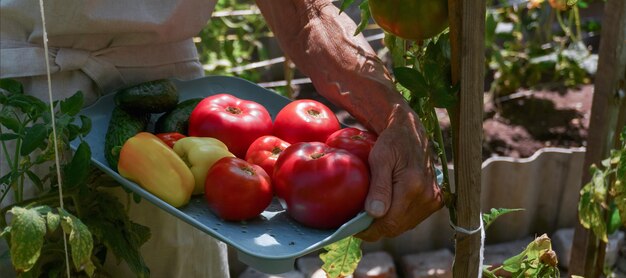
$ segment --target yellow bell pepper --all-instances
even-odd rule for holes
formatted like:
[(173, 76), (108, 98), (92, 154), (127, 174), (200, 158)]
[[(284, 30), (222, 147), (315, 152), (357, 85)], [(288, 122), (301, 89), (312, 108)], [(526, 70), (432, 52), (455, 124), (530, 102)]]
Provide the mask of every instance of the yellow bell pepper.
[(190, 168), (195, 180), (195, 189), (193, 190), (193, 194), (200, 194), (204, 192), (205, 182), (208, 171), (213, 165), (215, 162), (224, 157), (235, 157), (228, 149), (224, 143), (217, 139), (209, 137), (188, 137), (178, 140), (174, 145), (174, 150)]
[(118, 171), (120, 175), (130, 180), (135, 182), (148, 191), (174, 207), (180, 207), (186, 205), (189, 201), (194, 188), (194, 177), (190, 170), (180, 157), (169, 147), (153, 134), (145, 132), (141, 132), (127, 140), (121, 148), (118, 165)]

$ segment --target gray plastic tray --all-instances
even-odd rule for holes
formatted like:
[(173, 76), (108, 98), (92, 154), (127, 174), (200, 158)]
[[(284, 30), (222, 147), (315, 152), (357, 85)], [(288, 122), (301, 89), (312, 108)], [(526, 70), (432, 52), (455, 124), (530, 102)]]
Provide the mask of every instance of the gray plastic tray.
[[(230, 245), (237, 250), (239, 260), (263, 272), (275, 274), (289, 271), (294, 268), (295, 259), (319, 249), (329, 244), (359, 232), (368, 227), (373, 220), (364, 211), (337, 229), (327, 230), (318, 230), (305, 227), (290, 219), (276, 198), (272, 203), (258, 218), (243, 223), (229, 222), (218, 219), (209, 209), (202, 195), (193, 197), (188, 205), (178, 209), (164, 202), (134, 183), (122, 177), (114, 170), (109, 167), (103, 155), (104, 140), (114, 102), (112, 93), (101, 98), (94, 104), (82, 110), (81, 114), (91, 117), (93, 129), (85, 139), (92, 149), (92, 162), (99, 168), (110, 175), (124, 186), (164, 210), (190, 224), (200, 230)], [(173, 80), (181, 95), (181, 100), (207, 96), (220, 93), (229, 93), (243, 99), (252, 100), (265, 106), (273, 118), (290, 100), (246, 80), (234, 77), (218, 76), (210, 76), (194, 80), (186, 81)], [(72, 147), (76, 148), (78, 143), (73, 141)]]

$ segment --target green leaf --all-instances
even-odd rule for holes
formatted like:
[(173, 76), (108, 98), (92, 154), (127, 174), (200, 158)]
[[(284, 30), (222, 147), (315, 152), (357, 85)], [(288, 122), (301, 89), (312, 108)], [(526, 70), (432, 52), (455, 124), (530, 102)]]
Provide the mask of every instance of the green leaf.
[(38, 175), (31, 171), (32, 170), (27, 170), (26, 173), (30, 180), (32, 181), (33, 185), (35, 185), (39, 191), (43, 191), (44, 190), (43, 186), (43, 182), (41, 180), (38, 176)]
[(621, 226), (622, 224), (622, 220), (620, 216), (620, 212), (619, 211), (615, 205), (613, 205), (610, 213), (610, 217), (607, 229), (607, 234), (610, 235), (617, 231)]
[(544, 234), (528, 244), (526, 248), (519, 254), (510, 258), (505, 260), (502, 265), (504, 270), (511, 273), (511, 277), (554, 277), (539, 275), (539, 273), (558, 273), (557, 258), (551, 247), (551, 240)]
[(343, 0), (340, 6), (340, 14), (345, 11), (348, 7), (354, 3), (354, 0)]
[(10, 172), (0, 178), (0, 185), (6, 185), (10, 184), (11, 179), (14, 173)]
[(39, 213), (34, 210), (17, 207), (13, 207), (10, 211), (14, 216), (11, 222), (11, 247), (10, 245), (12, 263), (15, 269), (19, 272), (27, 272), (35, 265), (40, 255), (44, 240), (44, 236), (46, 232), (46, 226), (44, 220)]
[(428, 88), (429, 89), (424, 77), (419, 71), (413, 68), (405, 67), (396, 67), (393, 71), (397, 82), (406, 88), (419, 98), (427, 97)]
[[(1, 233), (0, 231), (0, 238), (4, 237), (10, 233), (11, 231), (11, 226), (9, 226), (5, 227), (2, 231)], [(0, 258), (1, 259), (2, 259), (1, 255)]]
[(90, 118), (84, 115), (80, 115), (81, 125), (80, 133), (84, 136), (86, 136), (91, 130), (92, 126), (92, 122)]
[(592, 180), (581, 189), (581, 198), (578, 205), (579, 215), (579, 220), (582, 226), (587, 229), (591, 229), (597, 237), (605, 242), (608, 242), (607, 233), (607, 224), (604, 219), (604, 211), (603, 206), (605, 206), (604, 201), (606, 197), (606, 185), (603, 172), (594, 166), (591, 169), (593, 175)]
[(501, 216), (512, 212), (523, 211), (524, 209), (519, 208), (515, 209), (503, 208), (491, 208), (490, 212), (488, 213), (482, 213), (482, 218), (485, 231), (495, 220)]
[(42, 147), (46, 138), (48, 137), (49, 130), (47, 126), (43, 124), (35, 124), (27, 129), (21, 146), (20, 153), (23, 156), (29, 155), (32, 152), (38, 147)]
[(81, 109), (83, 105), (84, 101), (83, 93), (81, 91), (77, 91), (74, 95), (60, 102), (60, 111), (65, 114), (72, 116), (76, 115)]
[(59, 209), (62, 221), (61, 224), (63, 229), (66, 234), (69, 234), (69, 244), (71, 248), (71, 255), (74, 266), (77, 270), (84, 270), (90, 277), (93, 276), (95, 268), (92, 263), (91, 258), (93, 247), (93, 238), (88, 228), (81, 220), (62, 209)]
[(19, 133), (21, 126), (21, 124), (19, 120), (15, 118), (4, 115), (0, 115), (0, 125), (1, 125), (12, 131), (16, 133)]
[(328, 252), (320, 254), (320, 258), (324, 263), (322, 268), (330, 278), (342, 277), (346, 277), (352, 274), (355, 270), (362, 256), (362, 252), (360, 248), (361, 240), (351, 236), (331, 244), (323, 248)]
[(48, 232), (53, 232), (57, 230), (61, 222), (61, 219), (59, 215), (51, 212), (48, 212), (46, 216)]
[(12, 133), (2, 133), (4, 134), (0, 134), (0, 141), (8, 141), (13, 140), (19, 138), (19, 135)]
[(98, 205), (92, 208), (93, 214), (85, 218), (85, 222), (89, 227), (95, 238), (106, 246), (118, 260), (123, 259), (136, 276), (141, 277), (148, 277), (150, 272), (143, 259), (139, 250), (140, 246), (144, 244), (150, 237), (150, 228), (131, 222), (123, 205), (119, 202), (117, 198), (99, 191), (94, 202)]
[(613, 191), (615, 192), (614, 201), (622, 221), (622, 225), (626, 227), (626, 129), (624, 129), (624, 133), (622, 135), (622, 144), (624, 144), (623, 149), (619, 151), (619, 160), (616, 164), (616, 180), (613, 187)]
[(356, 29), (354, 34), (355, 36), (361, 33), (366, 28), (369, 23), (369, 20), (371, 16), (369, 7), (368, 2), (368, 0), (363, 0), (359, 6), (360, 10), (360, 22)]
[(435, 107), (440, 108), (452, 108), (458, 101), (457, 94), (459, 87), (457, 86), (447, 88), (440, 88), (436, 90), (431, 90), (431, 97)]
[(12, 94), (14, 95), (10, 95), (7, 99), (7, 106), (11, 106), (17, 108), (22, 111), (22, 112), (32, 114), (38, 114), (33, 112), (37, 109), (36, 103), (41, 101), (32, 96), (28, 95), (20, 94)]
[(0, 89), (3, 89), (11, 93), (16, 94), (23, 94), (23, 85), (19, 82), (13, 79), (0, 79)]
[(64, 167), (65, 186), (70, 188), (84, 184), (90, 173), (91, 166), (90, 162), (91, 156), (91, 150), (87, 142), (83, 141), (78, 147), (75, 152), (70, 163)]

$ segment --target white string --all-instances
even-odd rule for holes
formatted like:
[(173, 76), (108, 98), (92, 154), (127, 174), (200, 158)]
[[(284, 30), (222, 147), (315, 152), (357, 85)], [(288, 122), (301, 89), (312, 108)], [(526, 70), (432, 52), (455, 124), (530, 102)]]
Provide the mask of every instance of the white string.
[(464, 234), (467, 235), (472, 235), (477, 233), (480, 232), (481, 240), (480, 247), (479, 251), (478, 278), (482, 278), (482, 270), (484, 259), (484, 248), (485, 236), (485, 232), (482, 219), (482, 214), (479, 214), (480, 223), (479, 227), (472, 230), (469, 230), (465, 228), (457, 226), (450, 220), (449, 219), (449, 224), (453, 230), (454, 230), (458, 233)]
[[(58, 151), (58, 147), (56, 127), (56, 123), (54, 113), (54, 109), (51, 85), (51, 80), (50, 67), (48, 57), (48, 41), (45, 21), (43, 0), (39, 0), (43, 31), (43, 39), (45, 55), (44, 59), (46, 64), (47, 78), (48, 91), (49, 103), (53, 136), (55, 158), (57, 177), (59, 196), (60, 209), (64, 209), (62, 180), (60, 166), (60, 161)], [(65, 235), (63, 237), (65, 256), (66, 267), (67, 277), (71, 277), (67, 242)]]

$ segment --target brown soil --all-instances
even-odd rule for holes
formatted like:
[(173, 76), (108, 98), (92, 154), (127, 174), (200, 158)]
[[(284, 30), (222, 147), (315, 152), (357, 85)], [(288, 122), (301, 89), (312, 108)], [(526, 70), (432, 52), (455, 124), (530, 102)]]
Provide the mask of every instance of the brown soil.
[(489, 100), (485, 105), (485, 119), (483, 123), (484, 136), (483, 145), (483, 155), (485, 159), (494, 156), (505, 156), (519, 158), (529, 157), (539, 149), (545, 147), (580, 147), (585, 145), (587, 136), (593, 92), (593, 86), (586, 85), (579, 88), (567, 90), (563, 93), (552, 91), (521, 91), (513, 95), (507, 100), (502, 101), (500, 105), (496, 106)]

